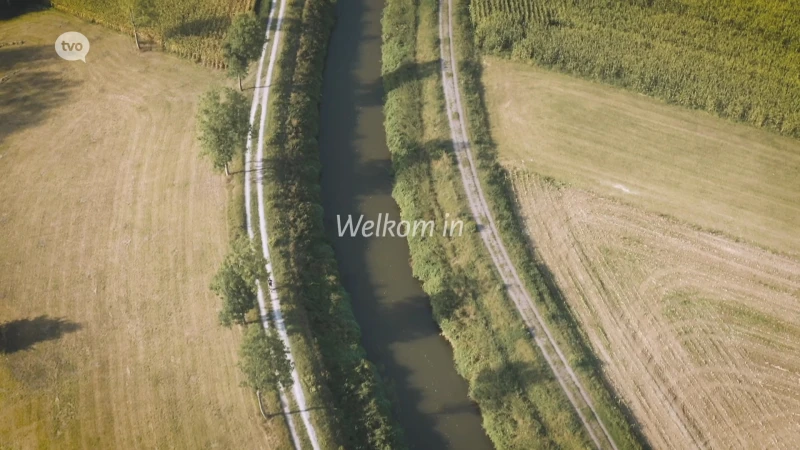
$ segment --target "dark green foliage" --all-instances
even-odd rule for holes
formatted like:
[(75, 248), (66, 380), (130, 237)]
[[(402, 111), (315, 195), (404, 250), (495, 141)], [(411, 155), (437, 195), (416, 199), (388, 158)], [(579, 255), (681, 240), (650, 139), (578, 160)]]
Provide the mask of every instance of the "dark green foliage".
[[(424, 290), (430, 297), (435, 317), (448, 341), (452, 343), (457, 371), (469, 382), (470, 395), (479, 405), (487, 434), (497, 448), (527, 448), (581, 447), (589, 445), (566, 399), (543, 360), (518, 362), (509, 355), (520, 346), (533, 346), (529, 335), (518, 332), (525, 328), (514, 315), (511, 323), (496, 318), (497, 314), (483, 297), (492, 294), (498, 284), (496, 279), (488, 279), (449, 262), (449, 253), (455, 251), (447, 239), (438, 236), (423, 239), (411, 236), (409, 242), (414, 276), (422, 281)], [(387, 140), (396, 177), (393, 195), (405, 220), (430, 219), (444, 215), (437, 201), (431, 167), (444, 149), (452, 151), (451, 142), (424, 142), (423, 131), (426, 124), (422, 117), (423, 102), (443, 103), (443, 98), (424, 97), (421, 81), (427, 77), (416, 62), (416, 16), (435, 9), (435, 2), (423, 1), (428, 11), (417, 11), (418, 5), (400, 0), (389, 0), (386, 5), (383, 18), (383, 80), (387, 95), (385, 109)], [(469, 239), (482, 260), (470, 262), (487, 265), (490, 258), (482, 253), (481, 241), (473, 234), (458, 239)], [(514, 308), (506, 298), (505, 310), (510, 311)]]
[(277, 129), (268, 143), (265, 165), (270, 172), (265, 178), (268, 213), (270, 219), (272, 260), (284, 302), (298, 307), (302, 311), (287, 315), (288, 326), (307, 329), (322, 360), (315, 373), (323, 381), (334, 410), (332, 414), (342, 447), (350, 449), (403, 449), (399, 431), (391, 417), (391, 408), (376, 370), (369, 362), (360, 343), (360, 331), (352, 312), (349, 300), (340, 283), (336, 260), (324, 234), (319, 182), (320, 172), (319, 149), (317, 143), (322, 77), (328, 40), (334, 21), (334, 2), (327, 0), (305, 0), (298, 34), (287, 33), (279, 63), (281, 69), (273, 83), (273, 109), (270, 116)]
[(231, 243), (231, 248), (222, 265), (212, 282), (211, 288), (223, 301), (223, 307), (219, 314), (220, 322), (225, 326), (229, 326), (233, 323), (244, 325), (247, 312), (256, 307), (257, 294), (256, 279), (266, 280), (269, 275), (266, 270), (266, 261), (258, 248), (247, 237), (242, 235), (234, 239)]
[(264, 21), (251, 12), (237, 16), (233, 21), (223, 44), (223, 53), (228, 69), (229, 76), (238, 78), (241, 91), (241, 78), (246, 76), (251, 62), (257, 59), (260, 55), (264, 39), (265, 27)]
[[(470, 6), (476, 30), (476, 41), (484, 51), (531, 62), (588, 78), (600, 80), (687, 107), (702, 110), (795, 137), (800, 136), (800, 3), (771, 0), (730, 0), (726, 2), (696, 2), (688, 0), (619, 1), (591, 0), (572, 2), (561, 0), (515, 0), (508, 5), (492, 0), (474, 0)], [(525, 23), (522, 36), (510, 42), (509, 31), (517, 38), (515, 23)], [(534, 20), (524, 20), (528, 11), (541, 11)]]
[(131, 21), (133, 27), (148, 26), (155, 26), (158, 22), (158, 9), (155, 4), (155, 0), (123, 0)]
[(259, 323), (247, 326), (240, 352), (240, 367), (245, 376), (247, 384), (255, 389), (264, 390), (272, 390), (279, 384), (286, 389), (290, 388), (292, 384), (292, 365), (287, 356), (288, 351), (273, 328), (269, 333)]
[(244, 95), (230, 88), (219, 88), (215, 87), (201, 97), (198, 113), (198, 132), (203, 154), (211, 159), (214, 168), (218, 170), (227, 169), (227, 165), (236, 153), (244, 151), (247, 135), (250, 129), (248, 118), (249, 109)]
[(26, 12), (46, 8), (49, 3), (47, 0), (0, 0), (0, 19), (7, 19)]

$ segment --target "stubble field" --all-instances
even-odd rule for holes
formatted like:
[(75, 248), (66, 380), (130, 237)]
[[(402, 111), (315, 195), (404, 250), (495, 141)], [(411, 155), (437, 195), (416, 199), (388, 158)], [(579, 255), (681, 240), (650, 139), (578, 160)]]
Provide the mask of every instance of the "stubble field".
[(629, 406), (655, 448), (791, 448), (800, 434), (800, 262), (700, 230), (576, 188), (560, 187), (525, 171), (514, 171), (512, 178), (522, 215), (534, 243), (590, 339), (608, 377)]
[(508, 165), (527, 168), (541, 174), (623, 200), (657, 213), (670, 215), (703, 228), (716, 231), (784, 253), (800, 257), (800, 242), (796, 234), (800, 220), (800, 140), (719, 119), (703, 112), (687, 110), (636, 94), (541, 69), (487, 57), (484, 78), (494, 138), (498, 140), (502, 159)]
[[(217, 323), (218, 300), (209, 291), (209, 281), (227, 249), (227, 188), (224, 177), (212, 174), (208, 163), (200, 158), (193, 128), (198, 95), (221, 76), (172, 56), (154, 52), (135, 53), (130, 38), (58, 13), (44, 11), (0, 24), (0, 43), (20, 42), (0, 48), (0, 243), (0, 343), (0, 448), (282, 448), (289, 440), (281, 417), (263, 421), (252, 391), (240, 386), (242, 380), (237, 367), (239, 331), (222, 329)], [(64, 31), (81, 31), (92, 44), (86, 63), (60, 61), (54, 51), (55, 38)]]
[(520, 211), (533, 245), (581, 324), (608, 377), (655, 448), (789, 448), (800, 439), (800, 269), (796, 232), (799, 228), (798, 142), (589, 82), (489, 58), (483, 75), (493, 132), (504, 165), (509, 171)]

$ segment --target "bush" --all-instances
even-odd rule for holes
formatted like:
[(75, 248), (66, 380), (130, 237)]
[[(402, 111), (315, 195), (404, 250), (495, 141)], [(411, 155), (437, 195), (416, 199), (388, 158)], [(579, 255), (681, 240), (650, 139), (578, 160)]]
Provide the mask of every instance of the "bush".
[(291, 373), (293, 369), (287, 355), (288, 351), (273, 328), (269, 334), (259, 323), (247, 326), (240, 352), (240, 367), (245, 376), (247, 384), (256, 390), (272, 390), (279, 384), (286, 389), (290, 388), (292, 384)]
[(248, 118), (249, 111), (246, 99), (243, 94), (230, 88), (223, 88), (213, 87), (201, 97), (197, 117), (197, 131), (203, 155), (211, 159), (213, 166), (216, 170), (228, 170), (228, 165), (238, 152), (243, 152), (250, 129)]
[(219, 315), (220, 323), (225, 326), (229, 326), (233, 323), (241, 325), (246, 324), (246, 316), (249, 311), (256, 307), (257, 297), (256, 279), (266, 280), (269, 275), (266, 270), (266, 262), (259, 248), (246, 236), (240, 236), (232, 241), (231, 248), (222, 265), (212, 282), (211, 288), (223, 301), (223, 307)]

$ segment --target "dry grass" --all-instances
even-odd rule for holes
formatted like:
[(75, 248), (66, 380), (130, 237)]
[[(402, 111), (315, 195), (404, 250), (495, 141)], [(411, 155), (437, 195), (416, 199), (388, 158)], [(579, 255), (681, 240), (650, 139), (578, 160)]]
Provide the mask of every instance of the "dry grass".
[[(194, 133), (194, 117), (198, 94), (221, 78), (195, 65), (161, 53), (135, 53), (129, 38), (54, 12), (30, 14), (0, 25), (0, 42), (25, 40), (25, 44), (0, 48), (0, 210), (0, 326), (7, 330), (0, 364), (0, 448), (285, 448), (288, 439), (281, 417), (262, 421), (253, 392), (241, 387), (237, 361), (239, 332), (222, 329), (215, 320), (219, 304), (207, 286), (227, 247), (225, 178), (212, 174), (208, 162), (199, 159)], [(82, 31), (93, 44), (86, 63), (58, 60), (52, 45), (57, 35), (68, 30)]]
[(791, 255), (800, 256), (800, 240), (796, 238), (800, 219), (800, 141), (718, 119), (705, 113), (667, 105), (646, 97), (544, 70), (487, 57), (484, 78), (493, 136), (501, 145), (501, 157), (505, 165), (525, 168), (611, 197), (620, 198), (635, 205)]
[(800, 262), (708, 233), (575, 188), (559, 188), (525, 172), (514, 171), (512, 179), (526, 225), (540, 253), (583, 326), (617, 391), (623, 396), (655, 448), (792, 448), (800, 436)]
[[(631, 410), (655, 448), (791, 448), (800, 438), (800, 265), (796, 232), (800, 221), (798, 166), (800, 162), (800, 143), (610, 88), (490, 58), (484, 76), (493, 131), (503, 163), (510, 171), (520, 210), (533, 243), (583, 328), (614, 387)], [(782, 251), (781, 255), (761, 247), (771, 247)]]

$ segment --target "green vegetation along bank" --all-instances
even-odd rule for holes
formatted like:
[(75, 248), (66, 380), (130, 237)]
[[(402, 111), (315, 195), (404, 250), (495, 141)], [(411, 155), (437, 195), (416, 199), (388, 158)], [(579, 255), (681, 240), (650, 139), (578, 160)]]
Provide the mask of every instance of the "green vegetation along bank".
[[(324, 237), (319, 191), (320, 164), (317, 142), (321, 80), (328, 40), (334, 23), (335, 2), (327, 0), (288, 0), (281, 45), (271, 88), (263, 177), (255, 177), (264, 184), (273, 272), (270, 276), (275, 280), (279, 290), (293, 354), (321, 446), (325, 448), (394, 449), (403, 447), (401, 432), (391, 417), (391, 407), (376, 371), (360, 345), (360, 331), (352, 313), (347, 295), (340, 285), (333, 252)], [(274, 412), (278, 408), (276, 383), (290, 384), (289, 367), (275, 334), (261, 332), (255, 305), (254, 272), (246, 241), (246, 218), (241, 175), (244, 153), (238, 152), (233, 159), (229, 194), (233, 200), (228, 214), (232, 251), (211, 286), (224, 299), (220, 319), (222, 323), (245, 325), (245, 338), (242, 348), (240, 365), (250, 386), (263, 391), (268, 409)], [(206, 150), (215, 169), (222, 170), (231, 155)], [(243, 115), (236, 112), (228, 114), (226, 108), (219, 108), (220, 114), (206, 114), (220, 122), (229, 122)], [(237, 138), (230, 138), (226, 132), (216, 132), (222, 142), (237, 141), (236, 148), (245, 148), (238, 131), (231, 131)], [(227, 87), (227, 99), (242, 95)], [(268, 3), (259, 8), (262, 19), (266, 18)], [(301, 438), (305, 440), (301, 421), (295, 421)], [(253, 195), (253, 210), (257, 210), (257, 197)], [(264, 279), (269, 275), (261, 273), (257, 278)]]
[(267, 144), (264, 163), (265, 207), (269, 220), (270, 244), (274, 276), (279, 287), (295, 360), (305, 386), (310, 406), (321, 405), (327, 426), (334, 430), (333, 440), (322, 444), (324, 448), (373, 449), (394, 449), (403, 447), (401, 433), (391, 416), (391, 407), (376, 370), (366, 357), (360, 342), (361, 336), (346, 293), (341, 286), (334, 253), (324, 234), (319, 182), (321, 167), (317, 142), (322, 75), (328, 40), (334, 23), (335, 2), (328, 0), (290, 0), (285, 25), (285, 38), (276, 67), (278, 71), (272, 87)]
[(711, 2), (699, 0), (576, 0), (472, 0), (470, 7), (477, 43), (483, 51), (533, 63), (588, 78), (599, 80), (690, 108), (705, 110), (719, 116), (765, 128), (790, 136), (800, 136), (800, 2), (777, 0), (732, 0)]
[[(497, 448), (585, 448), (591, 444), (574, 411), (504, 291), (470, 216), (452, 149), (441, 83), (438, 40), (437, 1), (427, 0), (414, 3), (389, 0), (384, 11), (383, 62), (387, 138), (397, 178), (393, 193), (406, 220), (441, 220), (447, 214), (455, 214), (469, 222), (472, 232), (460, 237), (409, 237), (414, 274), (422, 281), (445, 337), (453, 345), (456, 367), (469, 383), (471, 396), (481, 408), (484, 427)], [(600, 375), (599, 366), (569, 310), (530, 253), (515, 213), (507, 180), (495, 157), (480, 93), (480, 67), (472, 39), (467, 2), (455, 2), (455, 44), (459, 66), (459, 76), (468, 114), (469, 131), (484, 189), (506, 245), (557, 340), (594, 400), (595, 406), (619, 448), (642, 448), (646, 445)]]

